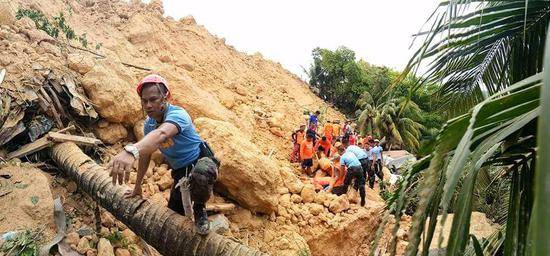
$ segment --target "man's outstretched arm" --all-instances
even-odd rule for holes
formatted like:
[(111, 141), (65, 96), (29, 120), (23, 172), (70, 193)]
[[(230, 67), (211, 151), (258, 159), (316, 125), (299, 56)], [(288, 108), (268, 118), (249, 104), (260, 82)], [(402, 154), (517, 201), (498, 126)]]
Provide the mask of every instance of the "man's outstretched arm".
[[(175, 136), (179, 131), (177, 125), (170, 123), (163, 123), (161, 126), (147, 134), (147, 135), (134, 145), (139, 151), (140, 159), (142, 157), (150, 159), (151, 154), (160, 147), (163, 142)], [(133, 163), (135, 159), (133, 155), (127, 151), (123, 150), (113, 158), (106, 168), (110, 170), (110, 175), (113, 179), (114, 185), (118, 179), (118, 184), (121, 184), (129, 179), (125, 175), (129, 176)], [(138, 168), (138, 173), (141, 171), (146, 172), (149, 163), (147, 160), (147, 166), (144, 171)]]

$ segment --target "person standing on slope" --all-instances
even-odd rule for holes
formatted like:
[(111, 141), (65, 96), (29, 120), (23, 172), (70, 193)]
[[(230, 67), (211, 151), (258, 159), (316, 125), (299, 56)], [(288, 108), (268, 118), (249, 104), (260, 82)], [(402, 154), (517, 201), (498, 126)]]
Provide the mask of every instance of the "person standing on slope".
[(299, 129), (297, 130), (291, 135), (293, 143), (293, 151), (290, 158), (291, 159), (291, 163), (295, 163), (300, 161), (300, 146), (305, 137), (306, 132), (305, 131), (305, 125), (301, 125)]
[(329, 121), (328, 119), (323, 128), (323, 134), (327, 139), (330, 143), (331, 142), (333, 141), (334, 129), (334, 128), (330, 120)]
[(312, 130), (316, 132), (317, 132), (318, 123), (318, 119), (320, 114), (320, 111), (317, 110), (314, 114), (310, 114), (308, 122), (308, 130)]
[[(167, 101), (170, 97), (170, 92), (167, 81), (159, 75), (152, 74), (145, 77), (137, 86), (136, 90), (141, 99), (141, 105), (147, 116), (144, 125), (144, 137), (136, 143), (126, 145), (122, 151), (112, 158), (108, 166), (114, 183), (118, 182), (120, 184), (128, 182), (134, 161), (138, 161), (137, 177), (134, 189), (126, 193), (126, 197), (141, 196), (142, 192), (141, 184), (150, 162), (152, 153), (159, 148), (172, 169), (172, 178), (174, 179), (167, 207), (180, 214), (191, 216), (190, 212), (185, 213), (192, 210), (197, 232), (204, 235), (209, 232), (209, 226), (205, 205), (212, 193), (214, 183), (217, 178), (217, 170), (219, 163), (214, 157), (212, 152), (208, 146), (197, 133), (190, 117), (186, 110), (178, 106), (172, 105)], [(182, 178), (185, 182), (185, 187), (191, 190), (183, 189), (194, 203), (191, 210), (190, 201), (182, 201), (182, 192), (177, 185)]]
[(300, 154), (302, 171), (306, 173), (307, 175), (311, 175), (312, 173), (313, 160), (314, 152), (314, 148), (313, 139), (314, 135), (310, 134), (307, 134), (305, 140), (301, 142), (300, 149)]
[[(383, 171), (382, 169), (383, 157), (382, 153), (383, 149), (379, 144), (381, 142), (377, 139), (375, 139), (374, 142), (374, 146), (370, 149), (372, 159), (372, 163), (371, 167), (373, 172), (379, 179), (379, 183), (380, 189), (383, 189)], [(373, 179), (374, 181), (374, 176)]]

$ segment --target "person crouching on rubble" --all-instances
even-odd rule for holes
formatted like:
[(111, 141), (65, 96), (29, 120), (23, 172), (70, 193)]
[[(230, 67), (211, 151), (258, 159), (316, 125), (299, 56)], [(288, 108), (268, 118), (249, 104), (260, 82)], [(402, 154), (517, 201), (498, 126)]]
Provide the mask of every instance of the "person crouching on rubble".
[(126, 197), (141, 196), (142, 192), (141, 184), (150, 162), (152, 153), (159, 149), (172, 169), (172, 177), (174, 181), (170, 193), (168, 207), (181, 215), (193, 216), (197, 232), (204, 235), (208, 233), (210, 228), (206, 212), (205, 205), (212, 193), (213, 186), (217, 178), (219, 163), (208, 146), (197, 133), (190, 117), (185, 109), (168, 103), (171, 94), (166, 80), (160, 76), (152, 74), (147, 76), (141, 80), (136, 89), (141, 99), (141, 105), (147, 116), (144, 125), (144, 137), (136, 143), (126, 145), (122, 151), (112, 158), (108, 166), (114, 184), (128, 183), (134, 161), (138, 161), (137, 177), (134, 189), (126, 192)]
[(344, 180), (343, 191), (347, 191), (349, 185), (354, 181), (354, 189), (359, 191), (361, 200), (359, 205), (364, 206), (366, 202), (365, 199), (366, 194), (365, 191), (365, 180), (364, 173), (362, 169), (361, 163), (354, 153), (347, 151), (345, 145), (338, 145), (337, 149), (340, 156), (340, 161), (341, 169), (346, 168), (346, 174)]

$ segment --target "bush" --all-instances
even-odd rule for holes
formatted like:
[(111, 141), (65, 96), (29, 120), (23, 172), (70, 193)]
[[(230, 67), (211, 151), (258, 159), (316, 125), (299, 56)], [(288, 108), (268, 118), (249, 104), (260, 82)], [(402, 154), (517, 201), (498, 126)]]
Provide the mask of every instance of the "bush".
[(19, 8), (16, 14), (16, 18), (20, 19), (24, 17), (27, 17), (34, 21), (37, 28), (43, 30), (49, 35), (54, 38), (58, 38), (61, 31), (67, 40), (75, 40), (79, 42), (84, 48), (88, 48), (88, 42), (87, 37), (85, 32), (80, 36), (77, 37), (75, 31), (68, 25), (63, 12), (61, 12), (56, 16), (53, 17), (53, 22), (50, 22), (48, 18), (40, 11), (32, 9), (23, 9)]

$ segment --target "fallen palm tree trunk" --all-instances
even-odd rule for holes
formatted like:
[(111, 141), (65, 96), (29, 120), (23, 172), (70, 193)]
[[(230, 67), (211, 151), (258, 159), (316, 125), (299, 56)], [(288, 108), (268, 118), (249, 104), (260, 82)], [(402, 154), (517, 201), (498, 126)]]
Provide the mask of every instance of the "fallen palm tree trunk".
[(151, 203), (146, 200), (137, 198), (124, 199), (125, 186), (113, 186), (107, 172), (81, 151), (76, 144), (68, 142), (53, 146), (51, 153), (53, 159), (71, 178), (75, 180), (80, 188), (87, 193), (103, 207), (110, 212), (138, 235), (164, 255), (232, 255), (236, 256), (251, 255), (264, 255), (263, 253), (217, 234), (212, 233), (207, 236), (201, 236), (195, 232), (191, 221), (163, 206)]

